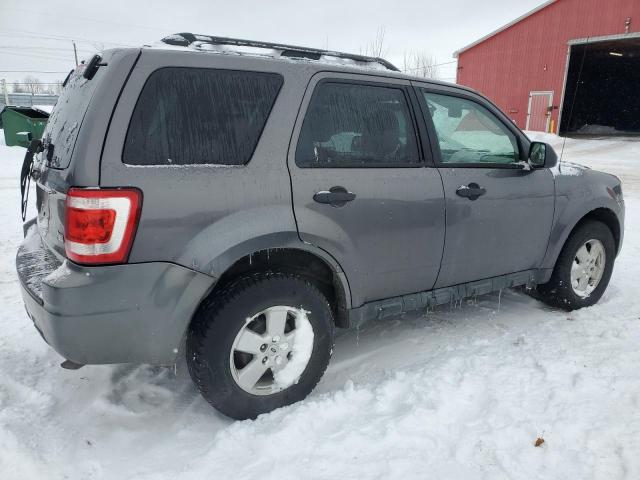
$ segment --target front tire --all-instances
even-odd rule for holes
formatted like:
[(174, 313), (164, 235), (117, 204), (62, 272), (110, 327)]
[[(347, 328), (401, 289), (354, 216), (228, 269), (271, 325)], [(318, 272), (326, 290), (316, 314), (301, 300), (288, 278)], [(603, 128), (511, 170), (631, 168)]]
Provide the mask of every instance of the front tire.
[(593, 305), (599, 301), (607, 287), (612, 273), (616, 251), (615, 242), (611, 230), (603, 223), (592, 219), (583, 223), (575, 229), (567, 240), (559, 256), (550, 281), (537, 287), (538, 298), (547, 304), (570, 311)]
[(234, 419), (246, 419), (304, 399), (314, 388), (322, 376), (329, 362), (333, 346), (334, 325), (331, 307), (322, 293), (308, 280), (298, 275), (275, 273), (268, 273), (240, 279), (204, 303), (194, 318), (187, 337), (187, 360), (191, 376), (203, 397), (220, 412)]

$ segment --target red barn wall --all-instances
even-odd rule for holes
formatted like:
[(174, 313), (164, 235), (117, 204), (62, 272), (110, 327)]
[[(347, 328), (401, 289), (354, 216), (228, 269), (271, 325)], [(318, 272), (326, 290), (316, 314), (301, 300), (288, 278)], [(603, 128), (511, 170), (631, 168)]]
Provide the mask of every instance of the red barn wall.
[[(625, 33), (625, 21), (631, 16), (630, 32), (640, 32), (640, 0), (559, 0), (460, 54), (458, 60), (457, 83), (472, 87), (487, 96), (514, 120), (520, 128), (525, 128), (529, 95), (529, 91), (554, 91), (553, 105), (560, 107), (567, 57), (568, 41), (573, 39)], [(559, 108), (553, 111), (552, 120), (557, 133)]]

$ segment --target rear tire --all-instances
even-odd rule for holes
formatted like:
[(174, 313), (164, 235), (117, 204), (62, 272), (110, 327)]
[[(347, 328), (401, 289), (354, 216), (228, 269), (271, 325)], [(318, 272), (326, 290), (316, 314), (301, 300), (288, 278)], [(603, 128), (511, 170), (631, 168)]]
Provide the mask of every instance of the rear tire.
[[(302, 400), (312, 391), (322, 376), (329, 362), (333, 347), (334, 325), (331, 307), (322, 293), (308, 280), (298, 275), (278, 273), (268, 273), (241, 278), (203, 304), (195, 316), (188, 333), (187, 344), (187, 361), (192, 379), (205, 399), (220, 412), (234, 419), (254, 418), (261, 414)], [(277, 329), (280, 324), (284, 325), (280, 334), (271, 334), (269, 328)], [(288, 375), (282, 373), (284, 368), (289, 368)], [(313, 330), (312, 341), (308, 333)], [(301, 362), (307, 358), (306, 365)]]
[(537, 286), (537, 298), (549, 305), (570, 311), (593, 305), (599, 301), (607, 287), (612, 273), (616, 252), (615, 241), (611, 231), (604, 223), (589, 219), (577, 227), (567, 240), (558, 258), (551, 278), (548, 283)]

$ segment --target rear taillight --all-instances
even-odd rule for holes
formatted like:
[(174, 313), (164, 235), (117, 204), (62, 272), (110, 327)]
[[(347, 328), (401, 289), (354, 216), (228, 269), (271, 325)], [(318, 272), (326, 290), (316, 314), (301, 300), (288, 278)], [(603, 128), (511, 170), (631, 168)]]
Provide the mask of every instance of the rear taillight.
[(127, 261), (136, 230), (142, 201), (141, 191), (134, 189), (93, 189), (71, 188), (67, 193), (65, 209), (65, 249), (67, 257), (74, 262), (84, 264), (106, 264), (123, 263)]

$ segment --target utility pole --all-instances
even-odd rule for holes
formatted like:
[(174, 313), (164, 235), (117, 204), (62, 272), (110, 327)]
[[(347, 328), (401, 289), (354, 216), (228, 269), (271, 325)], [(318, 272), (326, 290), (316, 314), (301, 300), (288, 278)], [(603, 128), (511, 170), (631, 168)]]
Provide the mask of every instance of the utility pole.
[(78, 61), (77, 50), (76, 46), (75, 41), (72, 40), (73, 47), (74, 51), (75, 63), (76, 67), (78, 65)]
[(2, 85), (2, 90), (3, 90), (5, 106), (9, 105), (9, 99), (8, 95), (7, 84), (5, 79), (1, 79), (3, 80), (0, 80), (0, 84)]

